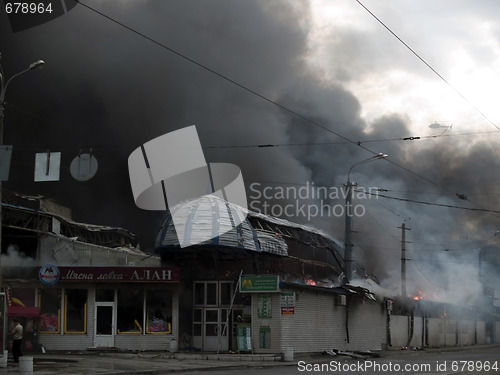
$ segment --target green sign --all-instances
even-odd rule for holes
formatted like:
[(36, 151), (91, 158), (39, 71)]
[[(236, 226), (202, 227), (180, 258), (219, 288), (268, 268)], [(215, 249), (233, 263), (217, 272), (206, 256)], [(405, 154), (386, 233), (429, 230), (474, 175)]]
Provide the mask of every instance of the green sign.
[(277, 275), (263, 275), (259, 276), (242, 276), (240, 283), (240, 292), (244, 293), (247, 292), (278, 292), (279, 288), (279, 283)]
[(237, 324), (237, 337), (238, 351), (250, 351), (252, 350), (251, 339), (251, 325), (249, 324)]
[(271, 328), (268, 326), (261, 326), (259, 329), (259, 348), (271, 348)]
[(261, 318), (271, 318), (272, 316), (272, 299), (270, 295), (260, 295), (258, 299), (258, 317)]

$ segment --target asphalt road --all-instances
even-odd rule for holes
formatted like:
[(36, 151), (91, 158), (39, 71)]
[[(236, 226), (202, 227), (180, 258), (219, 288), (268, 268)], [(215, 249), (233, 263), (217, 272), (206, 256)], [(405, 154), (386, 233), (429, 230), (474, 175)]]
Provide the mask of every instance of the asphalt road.
[[(302, 374), (340, 374), (344, 375), (359, 374), (375, 375), (388, 374), (427, 374), (444, 375), (453, 374), (500, 375), (500, 347), (493, 347), (477, 349), (472, 347), (464, 350), (442, 351), (437, 350), (412, 352), (395, 352), (380, 358), (375, 358), (368, 360), (346, 359), (342, 357), (322, 357), (310, 358), (302, 360), (299, 358), (296, 365), (288, 366), (217, 369), (216, 374), (235, 375), (270, 374), (275, 375)], [(182, 373), (188, 375), (200, 374), (199, 371), (191, 371)]]

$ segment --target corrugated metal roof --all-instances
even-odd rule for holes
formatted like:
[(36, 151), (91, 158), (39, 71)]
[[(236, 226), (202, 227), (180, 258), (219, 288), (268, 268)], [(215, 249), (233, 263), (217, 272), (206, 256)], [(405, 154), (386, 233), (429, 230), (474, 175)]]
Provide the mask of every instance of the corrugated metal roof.
[[(156, 241), (156, 248), (179, 247), (178, 233), (185, 246), (194, 245), (208, 245), (234, 247), (248, 250), (261, 251), (256, 232), (246, 217), (246, 212), (243, 208), (225, 201), (213, 195), (207, 195), (201, 198), (175, 206), (168, 215), (160, 228)], [(176, 223), (174, 228), (173, 217), (175, 215)]]
[[(263, 252), (284, 256), (288, 256), (288, 246), (283, 236), (295, 237), (302, 236), (301, 241), (316, 247), (330, 248), (336, 253), (337, 243), (330, 237), (312, 228), (285, 220), (253, 212), (228, 202), (214, 195), (207, 195), (199, 199), (184, 203), (173, 208), (164, 221), (159, 231), (156, 241), (156, 248), (170, 248), (179, 247), (178, 232), (185, 245), (208, 245), (230, 247)], [(261, 227), (257, 221), (266, 222), (272, 224), (267, 228)], [(176, 217), (176, 225), (173, 224), (172, 215)], [(339, 262), (342, 257), (338, 256)]]

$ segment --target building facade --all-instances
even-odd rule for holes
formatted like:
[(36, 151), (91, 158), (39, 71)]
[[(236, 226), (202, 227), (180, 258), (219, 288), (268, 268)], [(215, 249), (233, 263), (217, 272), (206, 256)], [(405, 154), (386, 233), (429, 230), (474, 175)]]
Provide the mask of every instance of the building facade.
[(13, 195), (3, 207), (3, 262), (2, 267), (3, 287), (7, 294), (9, 320), (19, 318), (25, 327), (24, 350), (41, 350), (42, 346), (48, 350), (79, 350), (114, 347), (135, 350), (169, 350), (171, 341), (177, 342), (178, 332), (178, 284), (180, 280), (180, 269), (176, 267), (161, 267), (159, 257), (146, 254), (135, 247), (136, 240), (134, 235), (124, 229), (76, 223), (71, 220), (66, 209), (40, 197), (30, 197)]
[[(344, 263), (339, 251), (341, 246), (331, 238), (310, 228), (273, 217), (244, 211), (213, 196), (184, 208), (185, 226), (182, 231), (187, 241), (201, 233), (204, 239), (209, 232), (213, 239), (185, 247), (179, 245), (171, 214), (167, 215), (157, 234), (156, 255), (147, 254), (137, 249), (135, 236), (123, 229), (72, 222), (69, 211), (41, 197), (24, 197), (15, 195), (3, 204), (2, 285), (7, 294), (9, 319), (20, 318), (25, 329), (24, 350), (81, 350), (105, 348), (174, 351), (179, 349), (192, 351), (274, 353), (299, 352), (320, 352), (331, 349), (348, 350), (400, 349), (407, 346), (423, 347), (486, 344), (500, 341), (498, 316), (492, 308), (486, 310), (376, 295), (366, 288), (347, 284), (343, 277)], [(236, 228), (216, 215), (219, 209), (227, 209), (243, 218)], [(371, 286), (377, 280), (356, 268), (355, 275)]]

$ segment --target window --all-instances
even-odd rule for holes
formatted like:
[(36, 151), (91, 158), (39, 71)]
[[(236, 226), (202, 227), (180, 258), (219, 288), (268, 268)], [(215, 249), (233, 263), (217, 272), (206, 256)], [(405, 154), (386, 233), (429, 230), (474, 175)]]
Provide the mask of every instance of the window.
[(146, 293), (147, 320), (146, 323), (146, 333), (159, 333), (170, 334), (172, 331), (172, 296), (170, 290), (151, 290)]
[(69, 289), (65, 291), (65, 306), (64, 333), (86, 333), (87, 301), (87, 290), (81, 289)]
[(11, 303), (16, 306), (35, 306), (35, 296), (34, 289), (28, 288), (16, 288), (11, 290)]
[(143, 297), (144, 295), (142, 290), (137, 288), (118, 289), (118, 299), (117, 322), (118, 333), (139, 334), (143, 332), (142, 321), (143, 323), (143, 311), (144, 301)]
[(220, 304), (223, 305), (230, 305), (232, 300), (232, 282), (221, 282), (220, 287)]
[(60, 324), (61, 302), (61, 289), (44, 289), (40, 291), (40, 300), (39, 304), (40, 308), (40, 322), (39, 329), (41, 333), (60, 333)]

